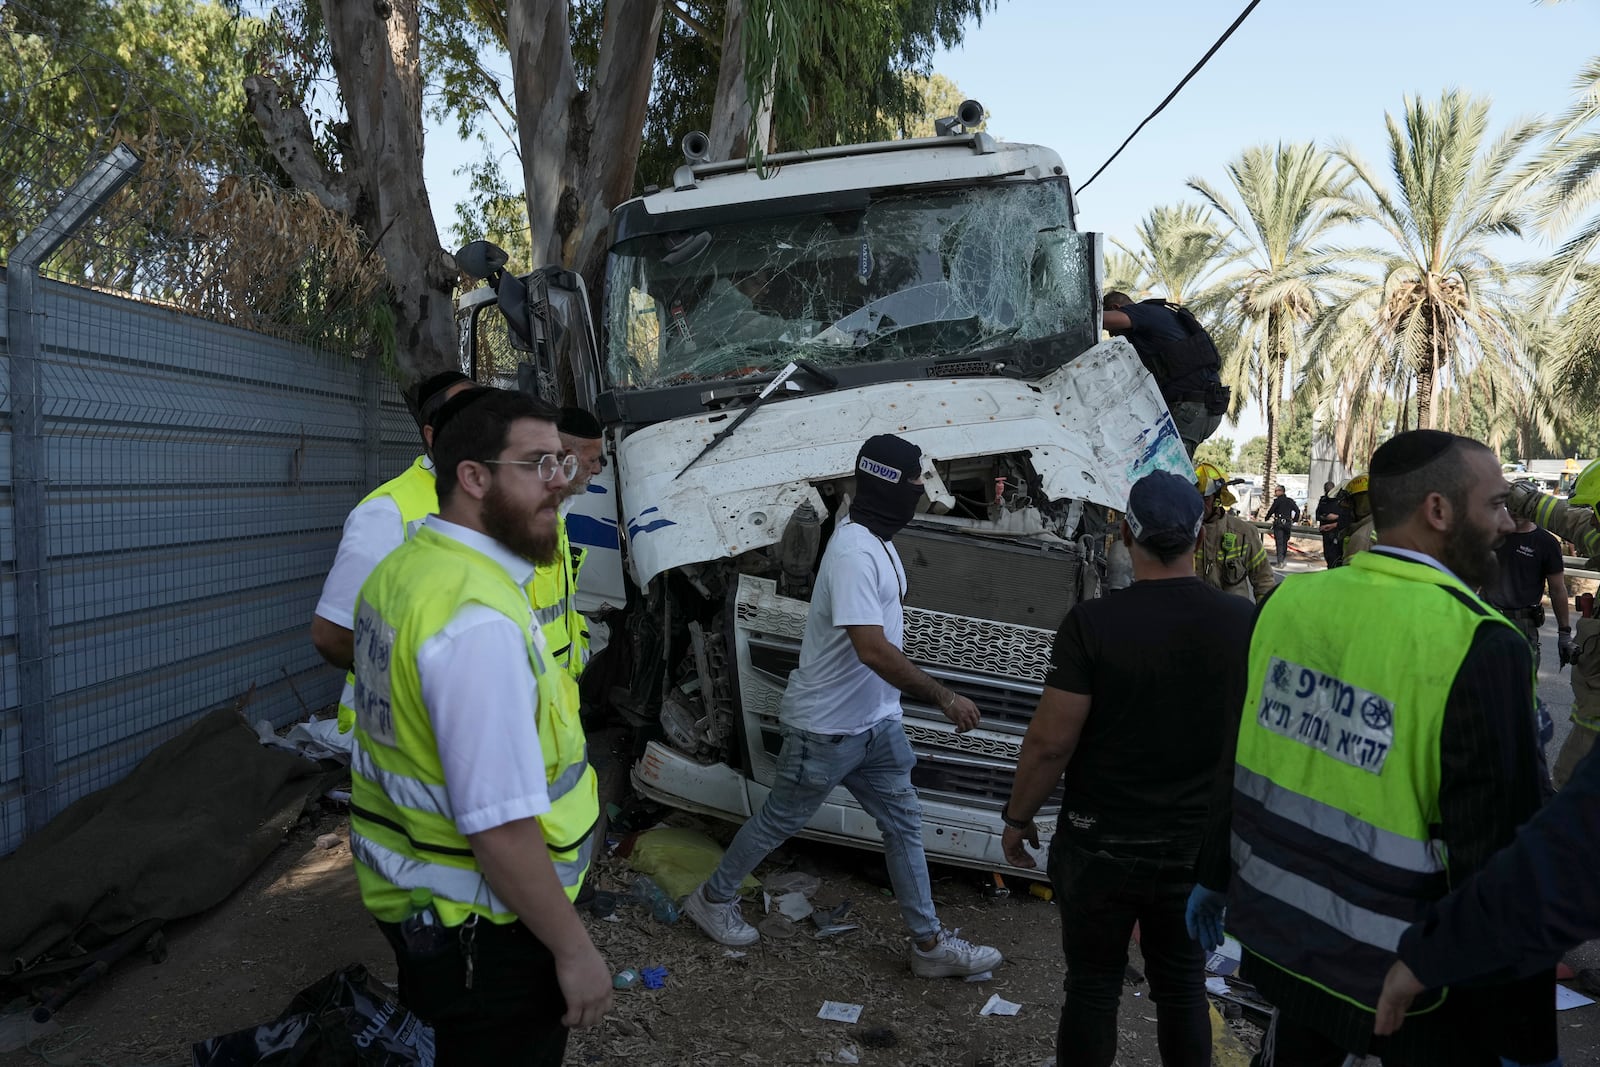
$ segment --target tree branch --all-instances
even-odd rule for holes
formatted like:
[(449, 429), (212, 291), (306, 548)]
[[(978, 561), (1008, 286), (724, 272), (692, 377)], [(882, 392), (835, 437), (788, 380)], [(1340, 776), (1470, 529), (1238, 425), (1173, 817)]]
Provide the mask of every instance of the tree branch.
[(694, 33), (708, 43), (714, 52), (720, 53), (722, 42), (704, 22), (694, 17), (689, 11), (686, 4), (678, 0), (665, 0), (666, 8), (681, 22)]
[(298, 187), (312, 193), (329, 210), (347, 217), (353, 213), (353, 198), (348, 179), (324, 166), (315, 149), (308, 116), (299, 105), (285, 101), (275, 80), (266, 74), (254, 74), (244, 80), (247, 106), (274, 157)]

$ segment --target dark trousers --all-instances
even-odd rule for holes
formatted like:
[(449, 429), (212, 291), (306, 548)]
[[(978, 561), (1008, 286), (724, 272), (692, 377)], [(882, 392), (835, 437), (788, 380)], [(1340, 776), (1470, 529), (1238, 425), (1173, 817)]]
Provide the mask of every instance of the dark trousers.
[(1290, 530), (1286, 527), (1274, 527), (1272, 531), (1274, 541), (1278, 566), (1282, 566), (1286, 561), (1290, 538)]
[(1146, 976), (1156, 1009), (1158, 1046), (1164, 1067), (1205, 1067), (1210, 1064), (1211, 1031), (1204, 991), (1204, 954), (1184, 926), (1185, 904), (1194, 883), (1192, 863), (1120, 858), (1075, 847), (1058, 833), (1050, 851), (1049, 870), (1060, 909), (1067, 974), (1064, 984), (1066, 996), (1058, 1028), (1057, 1057), (1058, 1067), (1110, 1067), (1115, 1057), (1117, 1040), (1116, 1018), (1128, 959), (1127, 948), (1135, 922), (1139, 923)]
[(524, 1067), (560, 1067), (569, 1035), (560, 1020), (567, 1008), (556, 975), (553, 955), (521, 922), (500, 926), (481, 920), (473, 934), (474, 967), (472, 989), (465, 988), (465, 957), (458, 937), (438, 956), (422, 960), (408, 953), (397, 924), (377, 923), (394, 951), (399, 970), (400, 1003), (432, 1027), (435, 1035), (436, 1067), (477, 1067), (490, 1064)]
[(1337, 534), (1328, 534), (1324, 533), (1322, 539), (1326, 565), (1329, 569), (1339, 566), (1342, 562), (1342, 544), (1340, 538)]

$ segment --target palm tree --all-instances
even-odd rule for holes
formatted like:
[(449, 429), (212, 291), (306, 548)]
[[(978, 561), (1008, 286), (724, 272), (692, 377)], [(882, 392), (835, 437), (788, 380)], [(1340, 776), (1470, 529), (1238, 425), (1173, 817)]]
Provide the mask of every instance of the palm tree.
[(1232, 415), (1236, 415), (1248, 390), (1259, 397), (1266, 419), (1267, 450), (1263, 485), (1272, 485), (1277, 466), (1279, 421), (1284, 379), (1301, 356), (1304, 330), (1343, 279), (1339, 250), (1321, 244), (1330, 232), (1351, 219), (1350, 209), (1341, 198), (1349, 182), (1329, 155), (1310, 143), (1252, 146), (1226, 168), (1236, 201), (1203, 179), (1193, 178), (1188, 183), (1235, 231), (1239, 267), (1220, 282), (1229, 292), (1220, 330), (1213, 333), (1230, 339), (1224, 346), (1224, 381), (1234, 389)]
[(1513, 289), (1517, 271), (1497, 260), (1491, 246), (1494, 237), (1520, 234), (1521, 212), (1512, 169), (1520, 152), (1538, 132), (1537, 124), (1519, 121), (1494, 141), (1489, 141), (1489, 102), (1451, 89), (1435, 103), (1407, 96), (1403, 118), (1386, 115), (1392, 190), (1349, 145), (1335, 150), (1357, 179), (1344, 198), (1347, 211), (1380, 226), (1390, 247), (1350, 253), (1373, 271), (1320, 319), (1315, 340), (1335, 356), (1331, 370), (1348, 384), (1370, 383), (1400, 399), (1414, 392), (1417, 425), (1428, 429), (1450, 420), (1449, 397), (1481, 362), (1491, 366), (1482, 381), (1508, 387), (1517, 374), (1511, 364), (1524, 349), (1513, 322), (1518, 305)]
[(1540, 307), (1548, 314), (1561, 313), (1560, 344), (1550, 364), (1552, 386), (1560, 400), (1592, 410), (1600, 395), (1600, 261), (1600, 140), (1600, 59), (1600, 55), (1588, 61), (1575, 80), (1576, 102), (1552, 123), (1550, 138), (1525, 175), (1525, 183), (1535, 189), (1537, 217), (1545, 235), (1564, 242), (1541, 272)]
[(1188, 203), (1155, 207), (1136, 228), (1139, 245), (1133, 249), (1113, 238), (1112, 242), (1127, 258), (1136, 263), (1145, 286), (1170, 301), (1203, 310), (1225, 291), (1214, 284), (1214, 273), (1234, 256), (1227, 234), (1220, 232), (1206, 207)]
[[(1125, 292), (1137, 299), (1141, 297), (1146, 290), (1145, 273), (1142, 265), (1135, 256), (1124, 251), (1108, 249), (1104, 252), (1104, 282), (1106, 290), (1115, 290)], [(1118, 250), (1123, 247), (1118, 243)]]

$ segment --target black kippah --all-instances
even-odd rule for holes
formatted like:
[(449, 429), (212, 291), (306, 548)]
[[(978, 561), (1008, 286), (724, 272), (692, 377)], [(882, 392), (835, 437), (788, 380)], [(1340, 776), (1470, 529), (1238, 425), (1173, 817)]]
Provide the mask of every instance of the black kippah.
[(557, 424), (558, 432), (576, 438), (588, 440), (597, 440), (602, 437), (603, 428), (599, 420), (591, 413), (579, 407), (566, 406), (561, 408)]
[(478, 386), (460, 392), (443, 403), (434, 414), (429, 424), (433, 427), (436, 443), (449, 422), (462, 411), (484, 397), (499, 391), (488, 387)]
[(1439, 430), (1419, 429), (1401, 433), (1381, 445), (1373, 454), (1369, 472), (1372, 478), (1394, 477), (1412, 473), (1441, 456), (1462, 439), (1457, 435)]

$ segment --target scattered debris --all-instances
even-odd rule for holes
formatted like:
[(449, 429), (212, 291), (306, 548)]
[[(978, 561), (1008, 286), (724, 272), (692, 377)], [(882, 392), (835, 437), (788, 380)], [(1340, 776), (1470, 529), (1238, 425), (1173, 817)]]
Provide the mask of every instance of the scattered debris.
[(793, 938), (797, 932), (795, 924), (783, 914), (773, 914), (766, 917), (757, 927), (759, 932), (764, 936), (781, 940)]
[(819, 877), (801, 871), (791, 870), (772, 875), (761, 882), (764, 891), (774, 895), (781, 895), (789, 893), (800, 893), (808, 898), (814, 895), (822, 886)]
[(613, 988), (619, 990), (629, 989), (639, 982), (640, 978), (639, 972), (632, 968), (628, 968), (616, 973), (613, 978)]
[(966, 976), (963, 980), (968, 983), (978, 983), (992, 980), (993, 976), (992, 971), (986, 971), (979, 973)]
[(1594, 1000), (1567, 987), (1559, 984), (1556, 987), (1556, 1010), (1563, 1011), (1596, 1003)]
[(337, 847), (343, 843), (341, 837), (335, 833), (326, 833), (318, 836), (315, 841), (316, 847), (325, 850), (330, 850)]
[(741, 959), (746, 958), (747, 953), (743, 951), (728, 949), (723, 952), (724, 958), (735, 959)]
[(857, 1031), (856, 1036), (861, 1045), (871, 1048), (886, 1048), (896, 1046), (899, 1042), (898, 1036), (892, 1028), (885, 1026), (874, 1026)]
[[(724, 850), (717, 842), (701, 831), (685, 827), (660, 827), (638, 834), (627, 859), (634, 870), (650, 876), (675, 901), (692, 892), (708, 878), (721, 860)], [(747, 876), (741, 888), (756, 888), (761, 884), (752, 876)]]
[(1009, 1016), (1016, 1016), (1023, 1005), (1002, 999), (998, 994), (993, 994), (980, 1011), (980, 1016), (1000, 1015)]
[(990, 880), (982, 884), (982, 895), (986, 898), (997, 899), (1009, 897), (1010, 891), (1006, 884), (1002, 875), (998, 872), (991, 872)]
[(834, 1062), (842, 1064), (860, 1064), (860, 1057), (858, 1051), (852, 1046), (845, 1046), (837, 1051), (834, 1055)]
[(1219, 995), (1224, 995), (1230, 993), (1230, 988), (1224, 978), (1215, 976), (1208, 976), (1205, 982), (1205, 986), (1208, 993)]
[(852, 907), (852, 900), (846, 899), (836, 907), (824, 911), (820, 909), (814, 911), (811, 916), (816, 927), (815, 938), (821, 939), (860, 929), (859, 924), (844, 922)]
[(853, 1024), (858, 1021), (863, 1010), (863, 1005), (829, 1001), (824, 1001), (817, 1017), (822, 1020), (848, 1023)]
[(1052, 901), (1054, 894), (1053, 889), (1049, 884), (1040, 882), (1031, 882), (1028, 891), (1030, 895), (1047, 902)]
[(664, 987), (668, 973), (667, 968), (660, 966), (644, 967), (640, 972), (640, 976), (645, 989), (658, 990)]
[(811, 915), (814, 909), (811, 903), (804, 894), (796, 892), (779, 895), (772, 899), (779, 913), (794, 922), (802, 921)]

